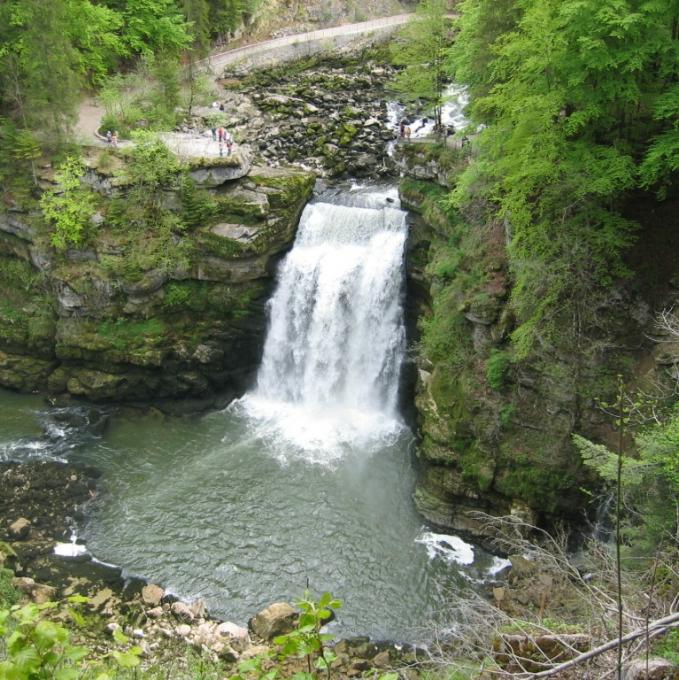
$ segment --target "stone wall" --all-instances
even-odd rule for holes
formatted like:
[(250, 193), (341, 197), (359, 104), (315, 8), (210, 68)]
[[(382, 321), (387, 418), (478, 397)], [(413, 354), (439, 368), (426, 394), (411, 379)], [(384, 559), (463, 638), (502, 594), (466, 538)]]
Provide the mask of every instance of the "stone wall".
[(256, 44), (240, 47), (211, 57), (204, 62), (215, 74), (220, 75), (225, 68), (242, 72), (269, 67), (314, 56), (325, 56), (341, 54), (355, 54), (371, 46), (389, 39), (409, 19), (409, 15), (400, 15), (349, 25), (323, 29), (286, 36)]

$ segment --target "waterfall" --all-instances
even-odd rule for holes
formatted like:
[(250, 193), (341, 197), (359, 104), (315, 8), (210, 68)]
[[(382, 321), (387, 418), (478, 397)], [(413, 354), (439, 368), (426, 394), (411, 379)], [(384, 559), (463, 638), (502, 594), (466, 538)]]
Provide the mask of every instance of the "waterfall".
[(298, 450), (319, 454), (312, 457), (324, 460), (336, 458), (348, 447), (363, 447), (399, 433), (402, 428), (397, 408), (400, 367), (406, 343), (402, 306), (403, 254), (406, 237), (406, 213), (399, 209), (395, 192), (355, 187), (350, 191), (323, 195), (305, 208), (294, 246), (279, 267), (277, 288), (269, 304), (270, 323), (255, 390), (240, 401), (247, 413), (258, 423), (258, 434), (284, 440)]

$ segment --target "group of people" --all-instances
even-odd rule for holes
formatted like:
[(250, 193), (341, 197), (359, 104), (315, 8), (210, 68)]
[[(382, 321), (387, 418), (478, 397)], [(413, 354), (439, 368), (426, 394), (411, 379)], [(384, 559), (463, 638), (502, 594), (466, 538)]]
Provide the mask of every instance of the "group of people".
[[(227, 155), (231, 155), (234, 144), (233, 136), (221, 125), (218, 128), (214, 123), (211, 128), (212, 141), (218, 141), (219, 145), (219, 155), (222, 157), (225, 145), (227, 150)], [(224, 104), (214, 101), (212, 104), (212, 108), (218, 109), (223, 113), (225, 110)]]
[(226, 146), (227, 151), (227, 155), (231, 155), (234, 143), (233, 136), (222, 126), (216, 127), (211, 127), (212, 141), (218, 141), (219, 145), (219, 155), (223, 157), (224, 146)]
[(117, 148), (118, 144), (118, 135), (117, 131), (108, 130), (106, 134), (106, 139), (108, 144), (114, 148)]
[(399, 128), (399, 134), (400, 138), (410, 139), (411, 135), (411, 129), (407, 121), (405, 119), (400, 121)]
[[(399, 137), (410, 140), (412, 132), (409, 122), (405, 119), (401, 119), (399, 126)], [(413, 131), (416, 133), (425, 127), (429, 123), (429, 119), (427, 117), (423, 117), (420, 121), (420, 125)]]

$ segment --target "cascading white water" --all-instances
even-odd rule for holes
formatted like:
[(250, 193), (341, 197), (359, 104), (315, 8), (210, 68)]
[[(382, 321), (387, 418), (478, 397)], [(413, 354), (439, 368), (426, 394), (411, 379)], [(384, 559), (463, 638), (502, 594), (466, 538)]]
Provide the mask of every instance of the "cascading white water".
[(239, 405), (258, 422), (257, 435), (274, 437), (279, 451), (281, 438), (314, 459), (325, 461), (338, 457), (346, 447), (366, 446), (402, 431), (397, 409), (399, 374), (405, 346), (402, 302), (403, 254), (406, 236), (406, 214), (399, 209), (394, 191), (364, 190), (355, 186), (354, 191), (322, 198), (305, 208), (294, 247), (281, 264), (276, 291), (270, 302), (270, 323), (256, 390), (245, 397)]

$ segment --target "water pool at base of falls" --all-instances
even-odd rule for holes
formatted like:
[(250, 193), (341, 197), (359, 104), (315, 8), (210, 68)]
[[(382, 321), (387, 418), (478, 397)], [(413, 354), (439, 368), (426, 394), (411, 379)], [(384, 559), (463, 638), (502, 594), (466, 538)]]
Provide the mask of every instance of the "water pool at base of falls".
[[(413, 436), (396, 411), (399, 373), (405, 347), (402, 307), (405, 219), (393, 190), (354, 187), (353, 191), (323, 194), (305, 209), (295, 246), (281, 263), (276, 290), (270, 304), (270, 327), (256, 387), (225, 410), (197, 418), (117, 417), (102, 435), (80, 439), (79, 431), (59, 426), (58, 412), (36, 408), (35, 399), (0, 393), (10, 425), (0, 432), (0, 457), (31, 458), (39, 441), (56, 456), (96, 467), (101, 473), (99, 490), (78, 533), (92, 556), (122, 568), (125, 574), (157, 582), (184, 599), (203, 598), (212, 614), (242, 623), (268, 604), (301, 596), (307, 584), (317, 593), (328, 590), (345, 602), (332, 631), (405, 641), (425, 640), (435, 624), (447, 626), (446, 602), (453, 592), (492, 573), (498, 560), (454, 537), (432, 533), (415, 511), (411, 498), (415, 481), (412, 459)], [(33, 420), (32, 432), (21, 435), (23, 424)], [(35, 435), (40, 426), (50, 437)]]

